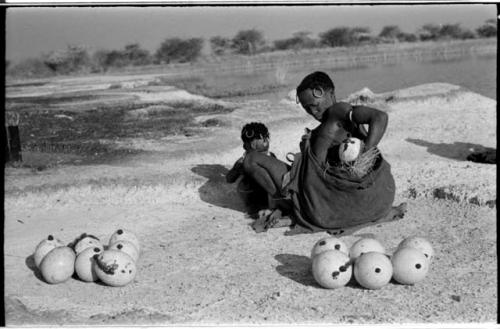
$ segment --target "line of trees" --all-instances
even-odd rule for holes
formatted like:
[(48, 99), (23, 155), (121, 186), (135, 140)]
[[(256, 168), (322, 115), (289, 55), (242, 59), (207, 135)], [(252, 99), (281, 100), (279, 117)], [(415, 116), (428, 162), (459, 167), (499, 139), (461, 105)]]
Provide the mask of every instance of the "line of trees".
[[(278, 50), (295, 50), (325, 47), (345, 47), (369, 44), (404, 42), (433, 41), (497, 37), (497, 25), (495, 19), (490, 19), (474, 30), (464, 28), (458, 24), (425, 24), (414, 33), (407, 33), (403, 31), (396, 25), (387, 25), (375, 36), (368, 27), (336, 27), (320, 33), (317, 38), (312, 37), (310, 32), (306, 31), (295, 32), (290, 38), (275, 40), (271, 43), (267, 43), (263, 33), (257, 29), (243, 30), (239, 31), (231, 38), (216, 36), (209, 39), (209, 45), (213, 55), (238, 54), (249, 55)], [(196, 61), (201, 55), (204, 44), (204, 38), (192, 38), (188, 39), (174, 38), (168, 38), (163, 41), (155, 52), (151, 53), (136, 43), (126, 45), (123, 49), (115, 50), (97, 50), (91, 55), (85, 47), (70, 45), (66, 49), (51, 52), (43, 55), (39, 58), (31, 58), (14, 64), (6, 62), (7, 74), (25, 76), (45, 76), (57, 74), (104, 72), (109, 69), (130, 66), (139, 66), (151, 64), (183, 63)]]

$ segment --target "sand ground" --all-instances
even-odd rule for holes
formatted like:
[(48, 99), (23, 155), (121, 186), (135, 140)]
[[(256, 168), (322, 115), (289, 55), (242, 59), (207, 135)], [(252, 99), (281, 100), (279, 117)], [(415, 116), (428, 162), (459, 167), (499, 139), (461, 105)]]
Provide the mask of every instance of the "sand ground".
[[(298, 151), (298, 143), (305, 127), (313, 128), (316, 124), (288, 97), (279, 102), (261, 101), (240, 102), (235, 112), (221, 117), (228, 125), (222, 129), (207, 129), (198, 137), (157, 140), (131, 140), (123, 143), (153, 152), (106, 164), (79, 166), (59, 166), (39, 172), (17, 168), (7, 168), (5, 172), (5, 297), (7, 325), (133, 325), (282, 324), (451, 323), (497, 323), (496, 174), (496, 166), (465, 161), (470, 151), (488, 147), (496, 148), (496, 101), (452, 85), (435, 83), (378, 95), (373, 104), (389, 113), (389, 127), (379, 147), (391, 165), (397, 188), (395, 203), (408, 202), (408, 213), (403, 220), (365, 228), (343, 239), (349, 246), (361, 237), (370, 236), (379, 239), (391, 253), (402, 239), (411, 235), (425, 236), (433, 244), (436, 254), (427, 278), (413, 287), (392, 283), (377, 291), (366, 290), (354, 283), (338, 290), (326, 290), (317, 285), (312, 277), (310, 253), (313, 244), (327, 233), (285, 236), (286, 228), (273, 229), (257, 235), (248, 225), (253, 221), (244, 212), (233, 185), (225, 183), (224, 174), (242, 153), (238, 132), (244, 122), (260, 120), (271, 128), (271, 149), (283, 160), (286, 153)], [(130, 229), (138, 235), (143, 245), (136, 280), (121, 289), (73, 279), (55, 286), (44, 283), (34, 269), (31, 255), (39, 241), (50, 233), (68, 243), (83, 232), (95, 234), (106, 243), (116, 228)]]

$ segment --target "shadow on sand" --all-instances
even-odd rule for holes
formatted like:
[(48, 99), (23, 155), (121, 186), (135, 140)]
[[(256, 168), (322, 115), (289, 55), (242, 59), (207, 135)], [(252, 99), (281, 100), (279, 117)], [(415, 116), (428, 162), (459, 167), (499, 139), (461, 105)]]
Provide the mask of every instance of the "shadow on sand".
[(201, 200), (215, 206), (232, 209), (238, 211), (245, 212), (246, 209), (244, 204), (241, 200), (237, 193), (235, 184), (230, 184), (226, 182), (225, 175), (229, 172), (227, 168), (219, 164), (200, 164), (190, 169), (192, 172), (204, 177), (208, 178), (208, 181), (203, 184), (198, 190)]
[(39, 269), (37, 268), (35, 263), (33, 254), (32, 254), (25, 259), (25, 263), (28, 268), (32, 271), (36, 278), (43, 282), (45, 282)]
[[(283, 265), (279, 265), (276, 267), (276, 271), (283, 276), (288, 278), (301, 284), (306, 286), (317, 287), (315, 288), (325, 289), (318, 284), (315, 280), (312, 271), (312, 259), (308, 257), (299, 255), (289, 254), (279, 254), (274, 257)], [(351, 278), (346, 287), (357, 289), (366, 289), (359, 285), (356, 280), (353, 274)]]
[[(426, 147), (428, 152), (439, 156), (448, 158), (456, 160), (480, 162), (484, 163), (496, 163), (496, 150), (492, 148), (486, 147), (479, 144), (466, 143), (460, 142), (455, 142), (451, 144), (447, 143), (434, 143), (426, 141), (419, 139), (407, 138), (406, 141), (414, 144), (420, 146)], [(495, 159), (491, 162), (491, 158), (488, 160), (481, 160), (480, 158), (471, 156), (478, 153), (483, 154), (494, 154)]]
[(314, 279), (311, 269), (312, 265), (312, 260), (308, 257), (299, 255), (289, 254), (278, 254), (274, 258), (282, 264), (276, 267), (276, 271), (283, 276), (288, 278), (301, 284), (306, 286), (310, 286), (320, 288)]

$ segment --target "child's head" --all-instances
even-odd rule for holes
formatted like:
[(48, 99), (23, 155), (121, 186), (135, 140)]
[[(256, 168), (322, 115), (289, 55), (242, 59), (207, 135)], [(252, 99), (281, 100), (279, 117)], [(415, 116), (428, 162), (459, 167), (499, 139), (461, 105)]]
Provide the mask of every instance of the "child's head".
[(268, 130), (266, 126), (259, 122), (252, 122), (245, 125), (242, 129), (241, 134), (241, 138), (243, 142), (243, 146), (246, 151), (255, 150), (259, 152), (267, 152), (269, 149), (269, 143), (270, 135)]

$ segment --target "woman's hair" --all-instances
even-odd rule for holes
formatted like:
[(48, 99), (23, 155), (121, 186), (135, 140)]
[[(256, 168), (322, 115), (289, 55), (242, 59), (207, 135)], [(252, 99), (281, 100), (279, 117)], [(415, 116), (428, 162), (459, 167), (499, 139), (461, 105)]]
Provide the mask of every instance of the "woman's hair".
[(252, 123), (245, 124), (241, 132), (241, 138), (244, 143), (248, 143), (256, 139), (262, 139), (269, 138), (270, 136), (268, 129), (265, 125), (259, 122), (250, 122)]
[(297, 96), (301, 92), (307, 89), (311, 89), (320, 88), (324, 90), (336, 90), (333, 82), (330, 78), (326, 73), (319, 71), (315, 72), (310, 74), (305, 77), (299, 85), (296, 90)]

